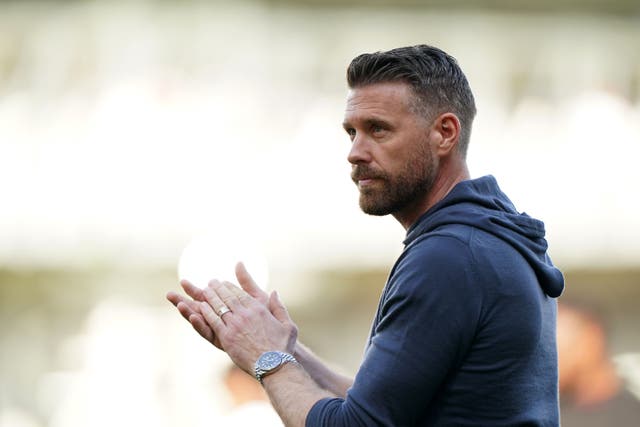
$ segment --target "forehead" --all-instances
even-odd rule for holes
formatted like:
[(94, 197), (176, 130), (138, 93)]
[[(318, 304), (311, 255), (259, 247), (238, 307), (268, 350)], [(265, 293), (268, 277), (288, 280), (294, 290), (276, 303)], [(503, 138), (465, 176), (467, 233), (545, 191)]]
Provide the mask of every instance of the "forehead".
[(384, 83), (378, 83), (354, 88), (350, 90), (347, 97), (345, 113), (345, 122), (349, 122), (365, 118), (374, 117), (391, 118), (408, 114), (412, 114), (411, 105), (413, 98), (413, 92), (408, 84), (400, 82), (388, 82)]

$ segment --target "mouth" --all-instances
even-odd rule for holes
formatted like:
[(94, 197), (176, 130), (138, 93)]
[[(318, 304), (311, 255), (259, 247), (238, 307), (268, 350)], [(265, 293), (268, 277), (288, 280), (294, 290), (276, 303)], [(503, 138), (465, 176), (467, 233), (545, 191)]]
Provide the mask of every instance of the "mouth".
[(359, 187), (361, 186), (365, 186), (369, 185), (374, 182), (377, 178), (360, 178), (356, 180), (356, 182)]
[(360, 176), (358, 177), (354, 177), (353, 180), (354, 182), (360, 190), (364, 189), (371, 186), (375, 184), (375, 182), (380, 180), (381, 178), (373, 176), (369, 177), (367, 176)]
[(354, 168), (351, 178), (360, 190), (361, 189), (368, 187), (372, 185), (377, 181), (383, 180), (384, 176), (381, 174), (371, 170), (367, 170), (364, 168)]

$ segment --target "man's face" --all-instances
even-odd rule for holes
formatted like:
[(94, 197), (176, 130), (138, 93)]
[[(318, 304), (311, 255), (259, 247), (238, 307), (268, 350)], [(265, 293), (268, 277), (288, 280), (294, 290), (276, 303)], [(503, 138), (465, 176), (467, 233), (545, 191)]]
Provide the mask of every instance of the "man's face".
[(347, 159), (352, 165), (352, 178), (360, 192), (359, 205), (365, 213), (374, 215), (405, 214), (412, 211), (426, 198), (432, 187), (437, 173), (438, 159), (432, 150), (429, 136), (431, 123), (414, 112), (411, 106), (413, 95), (410, 87), (403, 83), (394, 82), (374, 84), (356, 88), (349, 92), (343, 125), (353, 143)]

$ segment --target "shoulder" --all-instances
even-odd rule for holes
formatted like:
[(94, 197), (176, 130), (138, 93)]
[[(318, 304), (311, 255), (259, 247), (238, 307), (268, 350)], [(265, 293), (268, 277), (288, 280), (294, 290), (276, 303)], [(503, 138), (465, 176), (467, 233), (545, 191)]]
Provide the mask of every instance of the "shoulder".
[(397, 261), (393, 268), (388, 281), (387, 297), (396, 299), (401, 298), (410, 298), (414, 300), (426, 299), (434, 303), (447, 303), (454, 300), (459, 300), (462, 294), (468, 297), (463, 300), (461, 306), (471, 303), (475, 305), (481, 302), (480, 294), (481, 290), (477, 285), (477, 270), (473, 252), (468, 244), (466, 230), (462, 233), (436, 232), (420, 237), (407, 247)]
[(397, 261), (392, 271), (391, 279), (398, 278), (410, 278), (426, 280), (441, 278), (467, 276), (473, 274), (475, 259), (473, 251), (469, 242), (473, 231), (472, 227), (461, 226), (454, 230), (450, 229), (438, 231), (421, 236), (407, 246)]

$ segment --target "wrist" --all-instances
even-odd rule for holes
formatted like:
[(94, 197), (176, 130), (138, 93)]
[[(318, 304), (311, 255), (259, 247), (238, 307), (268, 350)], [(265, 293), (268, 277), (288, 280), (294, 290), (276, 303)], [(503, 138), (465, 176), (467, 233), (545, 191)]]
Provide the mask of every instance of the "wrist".
[(280, 370), (285, 364), (298, 364), (298, 362), (292, 354), (279, 351), (269, 351), (261, 354), (259, 358), (256, 361), (254, 367), (254, 375), (258, 381), (262, 384), (264, 378)]
[(295, 344), (292, 354), (298, 361), (299, 363), (303, 363), (304, 360), (308, 357), (311, 352), (305, 345), (298, 341)]

